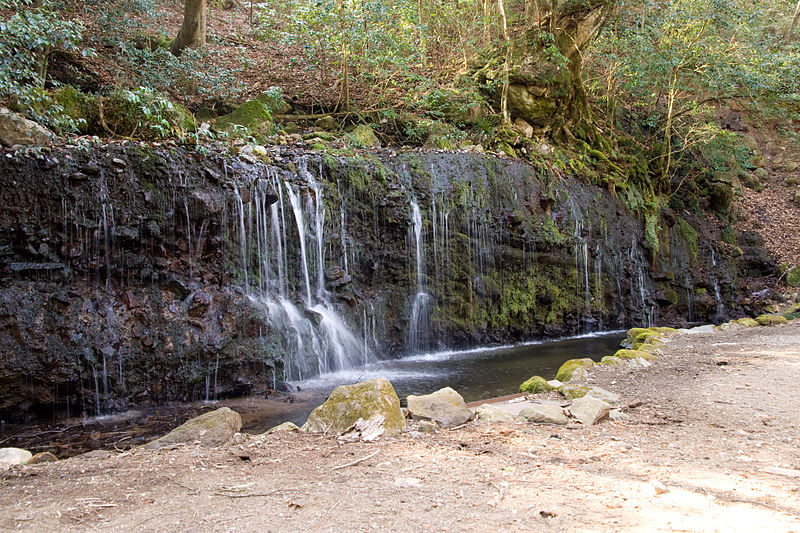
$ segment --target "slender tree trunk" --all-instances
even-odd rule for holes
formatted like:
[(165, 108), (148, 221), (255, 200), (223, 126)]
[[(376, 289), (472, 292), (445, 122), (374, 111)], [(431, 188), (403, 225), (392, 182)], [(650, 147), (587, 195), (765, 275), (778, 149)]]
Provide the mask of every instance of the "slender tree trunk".
[(484, 39), (484, 44), (488, 45), (491, 40), (490, 12), (490, 5), (489, 0), (483, 0), (483, 5)]
[(345, 111), (350, 111), (349, 78), (348, 53), (348, 48), (347, 35), (344, 20), (344, 0), (337, 0), (338, 7), (339, 29), (342, 40), (341, 52), (342, 64), (341, 76), (342, 86), (342, 106)]
[(788, 43), (790, 41), (795, 28), (800, 17), (800, 0), (798, 0), (797, 6), (794, 14), (789, 28), (787, 32), (786, 39)]
[(179, 56), (185, 48), (196, 48), (205, 46), (206, 42), (206, 0), (186, 0), (184, 8), (184, 16), (181, 28), (177, 36), (170, 46), (170, 50), (174, 55)]
[(508, 95), (509, 87), (510, 65), (511, 43), (506, 14), (503, 0), (497, 0), (498, 8), (501, 18), (503, 34), (505, 45), (504, 70), (504, 77), (501, 98), (501, 108), (503, 125), (507, 126), (511, 124), (510, 116), (508, 112)]

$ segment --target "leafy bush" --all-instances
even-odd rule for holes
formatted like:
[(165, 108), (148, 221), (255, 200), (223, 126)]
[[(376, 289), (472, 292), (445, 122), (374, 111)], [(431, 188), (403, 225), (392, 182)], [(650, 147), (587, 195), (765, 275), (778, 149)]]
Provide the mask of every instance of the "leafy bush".
[(48, 101), (48, 95), (44, 90), (50, 55), (56, 51), (74, 52), (79, 50), (84, 54), (90, 54), (91, 50), (80, 50), (77, 44), (81, 41), (83, 28), (80, 23), (62, 20), (58, 15), (58, 11), (51, 0), (42, 0), (36, 3), (32, 0), (0, 0), (0, 11), (13, 13), (0, 22), (0, 99), (13, 99), (14, 107), (35, 120), (59, 130), (75, 130), (77, 125), (63, 114), (63, 109), (58, 102)]
[(172, 137), (180, 137), (195, 127), (192, 115), (183, 107), (172, 103), (169, 99), (147, 88), (140, 87), (133, 90), (118, 89), (114, 91), (100, 101), (100, 121), (107, 132), (119, 136), (151, 140)]

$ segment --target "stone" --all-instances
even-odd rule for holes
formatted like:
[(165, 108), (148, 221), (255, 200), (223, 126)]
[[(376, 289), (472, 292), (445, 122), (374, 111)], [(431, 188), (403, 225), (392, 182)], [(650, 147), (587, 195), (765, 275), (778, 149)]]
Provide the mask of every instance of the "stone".
[(0, 143), (6, 147), (10, 147), (18, 145), (26, 145), (48, 146), (52, 145), (54, 138), (54, 134), (39, 124), (24, 117), (6, 108), (0, 108)]
[(612, 406), (600, 399), (589, 396), (587, 396), (574, 400), (568, 410), (571, 416), (580, 422), (585, 425), (592, 425), (608, 416)]
[(534, 394), (545, 392), (549, 392), (552, 388), (545, 379), (539, 376), (533, 376), (520, 385), (519, 390), (521, 392), (526, 392)]
[(360, 418), (351, 426), (340, 435), (337, 439), (340, 443), (361, 441), (368, 442), (375, 441), (385, 433), (385, 428), (386, 416), (377, 414), (366, 420)]
[(14, 466), (26, 464), (34, 456), (31, 452), (23, 449), (11, 447), (0, 448), (0, 470)]
[(758, 180), (761, 181), (765, 180), (769, 177), (769, 173), (765, 168), (759, 167), (754, 170), (753, 173)]
[(755, 320), (762, 326), (773, 326), (787, 323), (787, 319), (783, 316), (777, 315), (770, 315), (766, 314), (756, 317)]
[(794, 203), (800, 205), (800, 189), (799, 189), (797, 190), (796, 190), (793, 196), (792, 201)]
[(323, 130), (328, 131), (336, 128), (337, 124), (336, 120), (333, 116), (327, 115), (320, 118), (315, 121), (315, 126)]
[(713, 324), (709, 324), (695, 327), (685, 330), (680, 330), (684, 333), (689, 334), (698, 334), (713, 333), (715, 330)]
[(612, 409), (609, 413), (609, 419), (613, 421), (623, 421), (629, 419), (630, 417), (628, 414), (619, 409)]
[(594, 360), (587, 358), (581, 359), (572, 359), (568, 360), (562, 364), (557, 373), (555, 379), (565, 383), (572, 381), (582, 381), (586, 379), (587, 369), (594, 365)]
[(557, 389), (563, 385), (561, 381), (554, 379), (552, 380), (547, 381), (547, 385), (553, 389)]
[(564, 411), (560, 406), (547, 404), (535, 404), (520, 411), (520, 416), (529, 422), (540, 424), (545, 424), (566, 425), (569, 421)]
[(473, 410), (474, 412), (475, 418), (478, 422), (489, 423), (494, 423), (511, 422), (515, 418), (513, 414), (499, 407), (489, 404), (482, 404)]
[(557, 390), (566, 398), (571, 399), (575, 399), (580, 398), (586, 395), (590, 389), (588, 386), (576, 384), (564, 384)]
[(353, 131), (348, 134), (350, 138), (354, 139), (360, 147), (380, 147), (381, 144), (373, 129), (369, 125), (361, 124), (356, 127)]
[(612, 356), (605, 356), (601, 359), (600, 364), (608, 366), (618, 366), (624, 364), (624, 360), (618, 357)]
[(409, 414), (416, 419), (426, 419), (435, 421), (444, 428), (455, 427), (470, 421), (474, 416), (471, 410), (467, 408), (462, 396), (450, 387), (446, 387), (431, 394), (418, 396), (412, 395), (407, 396), (407, 406)]
[(617, 404), (620, 400), (619, 394), (607, 390), (600, 387), (593, 386), (588, 391), (585, 396), (590, 397), (596, 398), (604, 401), (612, 405)]
[(800, 176), (789, 176), (784, 179), (784, 185), (789, 186), (793, 186), (800, 185)]
[(290, 421), (288, 421), (273, 427), (266, 431), (266, 434), (269, 435), (282, 432), (298, 431), (301, 429), (297, 425)]
[(199, 442), (202, 446), (209, 447), (219, 446), (233, 438), (234, 434), (240, 431), (242, 426), (242, 420), (239, 414), (226, 406), (191, 419), (164, 436), (141, 446), (145, 449), (159, 449), (169, 445)]
[(800, 287), (800, 266), (796, 266), (790, 269), (786, 273), (786, 280), (787, 284), (791, 287)]
[(246, 128), (252, 135), (265, 136), (271, 135), (274, 127), (274, 123), (270, 109), (261, 102), (257, 100), (250, 100), (241, 105), (229, 114), (218, 117), (214, 125), (214, 130), (232, 133), (236, 131), (237, 127)]
[(528, 122), (521, 118), (516, 118), (513, 123), (514, 128), (521, 133), (524, 137), (529, 139), (533, 137), (534, 133), (534, 129)]
[(668, 492), (668, 488), (661, 482), (654, 479), (650, 481), (650, 485), (653, 489), (656, 495), (664, 494)]
[(426, 420), (419, 420), (417, 427), (417, 431), (421, 433), (428, 434), (432, 434), (436, 433), (440, 429), (438, 424), (434, 421)]
[(640, 359), (651, 360), (656, 358), (649, 352), (642, 350), (636, 350), (620, 349), (612, 356), (621, 359)]
[(290, 104), (286, 102), (282, 95), (280, 88), (274, 87), (270, 87), (267, 91), (260, 94), (256, 99), (269, 108), (272, 113), (277, 114), (286, 114), (290, 112), (292, 108)]
[(316, 433), (329, 433), (333, 435), (337, 435), (345, 431), (356, 423), (360, 419), (368, 420), (376, 415), (383, 415), (385, 419), (385, 432), (387, 436), (399, 433), (404, 428), (404, 421), (400, 408), (400, 403), (396, 393), (390, 382), (384, 377), (347, 386), (343, 385), (336, 388), (324, 403), (312, 411), (305, 424), (301, 427), (301, 431)]
[(49, 452), (41, 452), (34, 455), (26, 464), (30, 465), (56, 462), (59, 460), (53, 453)]

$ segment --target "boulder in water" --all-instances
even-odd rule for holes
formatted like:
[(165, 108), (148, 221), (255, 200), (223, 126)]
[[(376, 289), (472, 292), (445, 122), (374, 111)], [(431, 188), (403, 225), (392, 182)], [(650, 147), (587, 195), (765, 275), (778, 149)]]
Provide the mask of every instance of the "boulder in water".
[(428, 395), (417, 396), (411, 395), (407, 397), (408, 413), (416, 419), (424, 419), (436, 421), (443, 428), (454, 427), (466, 423), (474, 417), (473, 412), (467, 408), (462, 396), (450, 387), (446, 387)]
[(0, 469), (8, 468), (13, 466), (26, 464), (33, 456), (31, 452), (19, 448), (9, 447), (7, 448), (0, 448)]
[(400, 408), (400, 403), (396, 393), (390, 382), (384, 378), (379, 378), (348, 386), (338, 386), (324, 403), (312, 411), (308, 419), (301, 429), (301, 431), (327, 433), (337, 435), (348, 430), (352, 426), (361, 419), (368, 420), (377, 415), (381, 415), (386, 418), (383, 423), (385, 428), (384, 435), (391, 435), (399, 433), (405, 424)]
[(197, 441), (202, 445), (208, 447), (219, 446), (230, 440), (236, 432), (240, 432), (242, 425), (242, 420), (239, 414), (226, 406), (191, 419), (186, 422), (166, 435), (142, 446), (145, 449), (157, 449), (174, 444), (191, 443)]

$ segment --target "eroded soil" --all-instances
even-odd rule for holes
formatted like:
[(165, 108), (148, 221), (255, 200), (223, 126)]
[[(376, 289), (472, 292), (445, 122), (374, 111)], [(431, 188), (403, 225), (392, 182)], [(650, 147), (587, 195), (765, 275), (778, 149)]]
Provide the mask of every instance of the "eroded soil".
[(606, 420), (595, 426), (536, 426), (523, 422), (497, 425), (473, 424), (432, 435), (406, 434), (377, 442), (339, 445), (334, 438), (291, 433), (241, 436), (227, 446), (212, 450), (186, 446), (156, 451), (95, 452), (56, 463), (14, 468), (0, 477), (0, 529), (43, 531), (372, 531), (761, 531), (800, 531), (800, 320), (782, 326), (677, 336), (668, 342), (659, 362), (646, 369), (595, 369), (591, 382), (621, 394), (628, 420), (615, 422)]

